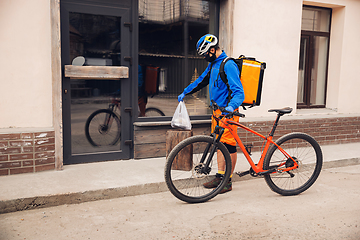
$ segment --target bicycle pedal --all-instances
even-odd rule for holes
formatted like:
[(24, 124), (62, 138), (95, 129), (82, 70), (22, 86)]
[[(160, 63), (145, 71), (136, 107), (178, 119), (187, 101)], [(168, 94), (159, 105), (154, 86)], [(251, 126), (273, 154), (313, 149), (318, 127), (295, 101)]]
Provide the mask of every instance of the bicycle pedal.
[(242, 177), (248, 174), (250, 174), (250, 171), (246, 171), (242, 172), (236, 172), (236, 174), (240, 177)]

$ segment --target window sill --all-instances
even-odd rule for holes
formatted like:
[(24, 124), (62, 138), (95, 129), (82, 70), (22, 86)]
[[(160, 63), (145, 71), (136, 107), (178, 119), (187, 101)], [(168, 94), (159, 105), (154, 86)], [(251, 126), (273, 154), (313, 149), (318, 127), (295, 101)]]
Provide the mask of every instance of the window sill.
[(337, 109), (323, 108), (315, 108), (307, 109), (304, 108), (300, 109), (296, 109), (296, 114), (299, 115), (307, 115), (324, 114), (338, 114), (337, 111)]

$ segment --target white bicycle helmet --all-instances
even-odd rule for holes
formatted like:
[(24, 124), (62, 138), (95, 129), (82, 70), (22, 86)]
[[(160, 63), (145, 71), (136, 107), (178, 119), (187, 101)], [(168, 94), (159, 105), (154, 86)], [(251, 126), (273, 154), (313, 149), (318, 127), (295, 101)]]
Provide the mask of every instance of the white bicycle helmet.
[(199, 55), (203, 55), (207, 53), (210, 48), (217, 45), (218, 44), (218, 40), (216, 36), (211, 34), (207, 34), (203, 36), (202, 36), (197, 43), (196, 48)]

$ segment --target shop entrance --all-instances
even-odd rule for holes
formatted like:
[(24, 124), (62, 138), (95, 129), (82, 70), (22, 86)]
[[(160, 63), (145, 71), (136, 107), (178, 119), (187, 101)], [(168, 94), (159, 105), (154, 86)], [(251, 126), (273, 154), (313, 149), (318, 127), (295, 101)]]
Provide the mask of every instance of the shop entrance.
[[(127, 159), (131, 158), (132, 145), (131, 132), (132, 128), (131, 85), (131, 51), (130, 36), (131, 32), (130, 7), (97, 5), (80, 1), (76, 3), (72, 1), (61, 1), (61, 36), (63, 76), (62, 81), (63, 100), (62, 104), (63, 114), (64, 164), (68, 164), (121, 159)], [(81, 66), (124, 66), (129, 68), (129, 77), (118, 80), (106, 80), (99, 78), (67, 78), (64, 71), (66, 65)]]

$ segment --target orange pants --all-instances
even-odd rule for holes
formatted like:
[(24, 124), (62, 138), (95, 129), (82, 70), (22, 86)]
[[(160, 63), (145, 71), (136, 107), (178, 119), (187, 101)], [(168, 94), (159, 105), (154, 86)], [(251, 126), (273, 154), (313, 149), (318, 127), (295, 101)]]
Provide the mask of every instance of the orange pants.
[[(222, 142), (232, 146), (236, 146), (236, 141), (228, 129), (225, 128), (224, 132), (220, 140), (220, 142)], [(217, 124), (216, 120), (212, 117), (211, 132), (213, 133)], [(239, 117), (237, 115), (230, 119), (237, 122), (239, 121)], [(231, 129), (236, 132), (237, 132), (237, 126), (235, 125), (230, 125)], [(217, 114), (221, 114), (221, 112), (219, 109), (214, 112)], [(220, 121), (218, 125), (223, 126), (223, 125)]]

